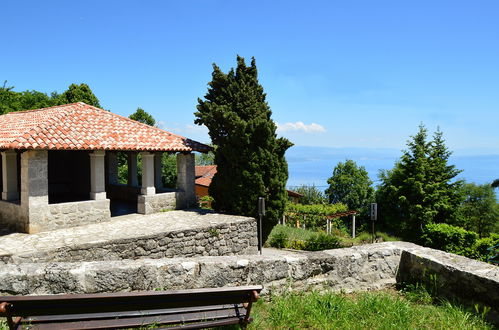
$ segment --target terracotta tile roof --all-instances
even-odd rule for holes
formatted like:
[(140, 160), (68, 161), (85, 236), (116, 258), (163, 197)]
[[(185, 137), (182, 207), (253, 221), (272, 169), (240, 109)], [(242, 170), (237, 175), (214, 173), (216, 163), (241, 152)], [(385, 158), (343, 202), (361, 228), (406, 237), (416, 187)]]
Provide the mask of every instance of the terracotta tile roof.
[(196, 185), (200, 185), (202, 186), (209, 187), (211, 183), (213, 177), (217, 171), (217, 166), (215, 165), (211, 165), (207, 166), (195, 166), (195, 178), (196, 176), (195, 183)]
[(208, 146), (158, 128), (149, 126), (99, 108), (88, 105), (82, 102), (28, 111), (13, 112), (0, 116), (0, 149), (27, 149), (72, 150), (119, 150), (142, 151), (161, 151), (184, 152), (196, 151), (205, 152), (212, 149)]

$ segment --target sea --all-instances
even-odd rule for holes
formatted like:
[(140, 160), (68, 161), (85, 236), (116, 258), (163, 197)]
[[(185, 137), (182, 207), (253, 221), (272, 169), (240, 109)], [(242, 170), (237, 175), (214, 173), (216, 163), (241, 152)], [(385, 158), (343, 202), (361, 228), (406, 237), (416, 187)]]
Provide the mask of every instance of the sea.
[[(285, 153), (288, 164), (289, 176), (287, 184), (288, 189), (292, 189), (302, 185), (314, 185), (322, 191), (328, 187), (327, 180), (332, 174), (334, 168), (339, 162), (343, 162), (348, 159), (355, 161), (357, 165), (364, 166), (375, 185), (380, 183), (378, 176), (380, 170), (386, 170), (391, 169), (402, 154), (402, 150), (383, 148), (341, 148), (323, 147), (293, 146)], [(499, 178), (499, 154), (473, 154), (468, 151), (456, 152), (449, 157), (449, 164), (462, 171), (457, 178), (480, 184), (490, 183), (494, 180)]]

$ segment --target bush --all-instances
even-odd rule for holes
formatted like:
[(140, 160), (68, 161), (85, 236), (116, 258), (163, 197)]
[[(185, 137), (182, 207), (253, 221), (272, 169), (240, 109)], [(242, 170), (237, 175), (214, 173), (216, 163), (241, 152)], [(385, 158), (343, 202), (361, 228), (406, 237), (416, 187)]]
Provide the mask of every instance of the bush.
[(478, 238), (478, 234), (474, 232), (466, 230), (462, 228), (446, 224), (427, 224), (421, 237), (422, 244), (429, 247), (469, 257), (472, 257), (474, 253), (473, 248)]
[(270, 236), (269, 243), (270, 246), (272, 247), (279, 248), (283, 248), (287, 247), (287, 244), (288, 238), (287, 234), (281, 231), (282, 232), (278, 232)]
[(499, 234), (491, 234), (489, 237), (483, 238), (476, 241), (473, 247), (473, 249), (474, 253), (473, 258), (483, 261), (487, 261), (491, 258), (495, 256), (495, 255), (496, 254), (489, 250), (489, 249), (498, 244), (499, 244)]
[(308, 239), (305, 243), (305, 250), (312, 251), (317, 251), (322, 250), (340, 248), (340, 240), (335, 236), (329, 235), (324, 233), (320, 233), (313, 236)]

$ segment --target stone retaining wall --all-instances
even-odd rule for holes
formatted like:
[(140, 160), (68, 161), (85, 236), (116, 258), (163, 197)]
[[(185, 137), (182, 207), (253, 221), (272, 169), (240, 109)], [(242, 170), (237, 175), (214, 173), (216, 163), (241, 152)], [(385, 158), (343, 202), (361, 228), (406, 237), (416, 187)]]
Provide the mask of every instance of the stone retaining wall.
[(138, 213), (143, 214), (150, 214), (160, 212), (164, 210), (171, 210), (176, 208), (176, 192), (167, 192), (163, 193), (157, 193), (153, 195), (138, 195)]
[(405, 282), (412, 283), (416, 282), (425, 283), (439, 295), (449, 298), (456, 298), (469, 305), (471, 305), (476, 302), (495, 308), (495, 317), (499, 317), (499, 267), (493, 265), (437, 250), (419, 247), (415, 249), (407, 249), (402, 252), (397, 279), (398, 282)]
[[(257, 253), (257, 231), (256, 222), (254, 218), (223, 216), (232, 221), (212, 224), (208, 221), (192, 226), (188, 229), (163, 230), (159, 227), (157, 231), (141, 235), (130, 235), (102, 240), (96, 236), (94, 241), (88, 241), (78, 242), (78, 238), (64, 239), (58, 239), (56, 231), (53, 233), (54, 237), (53, 244), (39, 248), (40, 245), (31, 245), (32, 241), (37, 241), (50, 239), (47, 233), (44, 237), (26, 236), (26, 243), (16, 249), (11, 248), (8, 252), (3, 252), (0, 245), (0, 268), (2, 263), (52, 262), (51, 261), (69, 262), (152, 258), (156, 259), (163, 258), (203, 256), (244, 255), (249, 255)], [(150, 225), (154, 225), (155, 221), (151, 220)], [(111, 221), (107, 226), (114, 226)], [(192, 220), (200, 221), (199, 217)], [(140, 225), (147, 225), (147, 223), (140, 223)], [(212, 218), (216, 220), (216, 214)], [(160, 225), (161, 221), (155, 224)]]
[(347, 292), (365, 290), (376, 290), (392, 286), (398, 282), (425, 282), (430, 274), (436, 274), (439, 293), (451, 297), (455, 296), (492, 307), (492, 314), (499, 313), (499, 267), (405, 242), (388, 242), (341, 249), (313, 252), (296, 252), (267, 249), (263, 255), (196, 257), (83, 262), (63, 262), (4, 264), (0, 269), (0, 294), (24, 294), (86, 293), (170, 289), (216, 287), (261, 284), (265, 286), (264, 294), (268, 290), (306, 289), (313, 288)]
[(394, 284), (401, 251), (399, 246), (391, 244), (378, 244), (355, 248), (331, 250), (322, 252), (308, 252), (298, 253), (286, 252), (273, 255), (265, 255), (152, 259), (72, 263), (28, 263), (3, 265), (0, 271), (0, 294), (28, 294), (85, 293), (164, 289), (197, 288), (231, 286), (254, 284), (264, 284), (266, 290), (283, 290), (288, 287), (299, 288), (331, 288), (337, 291), (351, 291), (380, 289)]
[(104, 200), (93, 200), (74, 202), (51, 204), (47, 205), (49, 210), (45, 222), (44, 230), (53, 230), (63, 228), (74, 227), (94, 223), (109, 221), (111, 217), (110, 210), (110, 202), (108, 198)]
[(0, 226), (3, 227), (8, 228), (13, 231), (18, 231), (22, 232), (26, 230), (27, 222), (26, 215), (27, 211), (22, 208), (20, 202), (13, 202), (0, 200)]

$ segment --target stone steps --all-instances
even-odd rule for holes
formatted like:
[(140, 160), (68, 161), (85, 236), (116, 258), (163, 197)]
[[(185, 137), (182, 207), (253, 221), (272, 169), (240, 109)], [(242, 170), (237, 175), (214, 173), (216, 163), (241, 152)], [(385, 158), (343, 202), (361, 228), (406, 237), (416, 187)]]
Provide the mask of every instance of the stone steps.
[(150, 258), (154, 259), (161, 258), (234, 255), (241, 254), (251, 255), (257, 253), (257, 238), (256, 221), (252, 218), (199, 212), (194, 211), (173, 211), (148, 215), (133, 214), (114, 218), (108, 222), (33, 234), (12, 234), (0, 237), (0, 261), (4, 263), (14, 263), (60, 261), (65, 262), (133, 259)]

